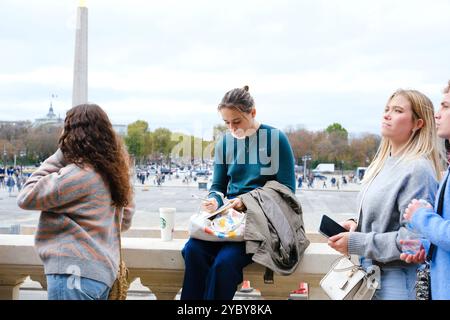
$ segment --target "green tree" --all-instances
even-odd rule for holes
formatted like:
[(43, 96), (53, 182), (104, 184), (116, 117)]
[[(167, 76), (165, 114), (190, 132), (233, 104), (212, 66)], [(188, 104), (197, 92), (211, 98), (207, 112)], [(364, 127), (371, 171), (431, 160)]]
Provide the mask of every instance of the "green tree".
[(345, 157), (348, 152), (349, 147), (348, 144), (348, 133), (346, 129), (342, 125), (338, 123), (334, 123), (327, 127), (325, 131), (327, 134), (327, 140), (331, 147), (331, 148), (328, 154), (328, 162), (334, 162), (336, 166), (340, 168), (345, 161)]
[(177, 141), (172, 141), (172, 133), (169, 129), (165, 128), (157, 128), (152, 134), (153, 145), (153, 149), (156, 154), (162, 154), (165, 156), (169, 156), (170, 153), (172, 149), (177, 143)]
[(129, 125), (128, 126), (127, 131), (127, 135), (125, 138), (125, 143), (128, 149), (128, 152), (132, 155), (137, 159), (142, 160), (142, 158), (148, 155), (148, 146), (146, 149), (146, 142), (151, 145), (151, 138), (149, 138), (148, 125), (146, 121), (139, 120)]
[(347, 130), (340, 124), (338, 123), (334, 123), (330, 125), (324, 130), (330, 135), (335, 135), (340, 136), (346, 140), (348, 139), (348, 134)]
[(150, 132), (146, 132), (144, 135), (144, 146), (143, 153), (145, 157), (149, 157), (153, 152), (154, 148), (154, 143), (153, 134)]

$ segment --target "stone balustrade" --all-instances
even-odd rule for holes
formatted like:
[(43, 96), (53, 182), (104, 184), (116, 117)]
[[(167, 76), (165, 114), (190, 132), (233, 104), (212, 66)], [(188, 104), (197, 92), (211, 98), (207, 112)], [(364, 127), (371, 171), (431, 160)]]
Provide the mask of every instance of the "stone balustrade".
[[(136, 238), (160, 238), (160, 230), (157, 228), (140, 228), (134, 227), (123, 233), (123, 237)], [(325, 243), (327, 242), (326, 238), (317, 232), (307, 231), (307, 237), (311, 242), (318, 243)], [(22, 225), (18, 227), (12, 229), (17, 229), (18, 233), (24, 235), (34, 235), (36, 231), (36, 226), (30, 226)], [(179, 239), (188, 239), (188, 233), (186, 229), (174, 229), (174, 238)], [(1, 232), (0, 228), (0, 234), (4, 233), (8, 234), (12, 234), (10, 228), (6, 228), (8, 232)]]
[[(140, 278), (141, 283), (152, 291), (158, 299), (168, 300), (174, 298), (181, 287), (184, 273), (184, 261), (181, 255), (181, 250), (187, 240), (186, 238), (176, 239), (172, 241), (164, 242), (157, 238), (128, 237), (126, 234), (122, 241), (124, 259), (129, 269), (132, 280)], [(264, 299), (286, 299), (292, 290), (297, 289), (299, 282), (308, 282), (310, 287), (310, 299), (327, 299), (319, 286), (319, 281), (328, 270), (333, 262), (340, 255), (336, 251), (328, 247), (326, 243), (312, 242), (306, 251), (302, 260), (295, 273), (289, 276), (281, 276), (274, 274), (274, 284), (265, 284), (263, 278), (265, 268), (257, 264), (252, 264), (244, 269), (244, 279), (251, 281), (252, 287), (260, 289)], [(40, 282), (45, 289), (46, 283), (42, 263), (34, 249), (34, 235), (0, 235), (0, 299), (18, 299), (20, 286), (28, 275), (33, 280)], [(135, 231), (127, 232), (136, 236), (143, 232), (147, 235), (158, 231)], [(186, 233), (179, 230), (178, 237), (184, 237)]]

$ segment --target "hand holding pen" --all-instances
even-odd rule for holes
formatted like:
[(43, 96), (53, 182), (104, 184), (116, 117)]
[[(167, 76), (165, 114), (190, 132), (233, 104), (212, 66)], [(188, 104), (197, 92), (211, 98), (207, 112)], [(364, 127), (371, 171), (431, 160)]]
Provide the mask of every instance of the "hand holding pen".
[(216, 199), (214, 198), (210, 198), (202, 197), (195, 195), (192, 196), (198, 199), (203, 200), (201, 208), (203, 210), (211, 213), (218, 209), (218, 203)]

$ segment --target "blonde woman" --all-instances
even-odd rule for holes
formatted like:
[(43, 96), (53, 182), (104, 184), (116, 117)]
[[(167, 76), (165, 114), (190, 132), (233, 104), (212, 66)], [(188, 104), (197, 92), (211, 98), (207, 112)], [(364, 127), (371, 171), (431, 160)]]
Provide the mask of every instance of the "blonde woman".
[(432, 203), (436, 192), (443, 167), (442, 156), (438, 149), (435, 127), (433, 104), (424, 94), (414, 90), (398, 90), (391, 95), (384, 110), (381, 126), (382, 140), (378, 151), (363, 180), (363, 186), (357, 200), (361, 207), (358, 222), (349, 220), (341, 224), (350, 232), (344, 232), (330, 238), (328, 244), (341, 253), (359, 255), (363, 267), (367, 268), (376, 264), (381, 270), (380, 285), (373, 299), (392, 300), (404, 300), (415, 299), (415, 292), (414, 288), (417, 265), (412, 265), (400, 260), (401, 248), (400, 242), (410, 231), (404, 227), (403, 213), (412, 199), (424, 199)]

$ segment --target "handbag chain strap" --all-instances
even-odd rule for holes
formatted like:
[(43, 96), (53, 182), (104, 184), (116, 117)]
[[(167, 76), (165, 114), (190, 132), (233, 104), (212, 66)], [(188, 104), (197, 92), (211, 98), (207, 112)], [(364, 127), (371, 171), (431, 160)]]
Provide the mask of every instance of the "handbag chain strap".
[[(122, 207), (119, 212), (118, 216), (119, 220), (119, 227), (118, 231), (119, 239), (119, 268), (122, 260), (122, 253), (121, 236), (122, 218), (123, 218), (124, 208)], [(117, 210), (118, 210), (117, 206), (116, 209)]]

